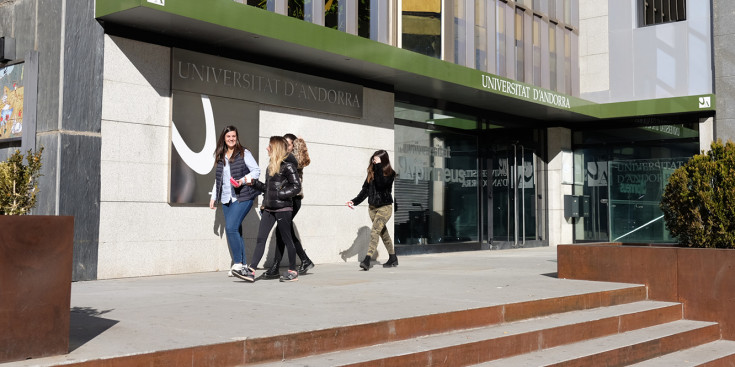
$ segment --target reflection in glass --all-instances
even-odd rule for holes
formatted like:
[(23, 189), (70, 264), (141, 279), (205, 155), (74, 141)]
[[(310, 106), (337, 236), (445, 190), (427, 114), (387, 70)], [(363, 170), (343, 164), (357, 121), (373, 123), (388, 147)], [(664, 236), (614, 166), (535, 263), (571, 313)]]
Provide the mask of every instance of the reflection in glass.
[(325, 0), (325, 27), (335, 29), (339, 29), (339, 13), (338, 15), (339, 7), (339, 0)]
[(464, 0), (453, 0), (454, 6), (453, 32), (454, 38), (454, 63), (460, 65), (467, 65), (465, 49), (468, 45), (466, 31), (466, 21), (465, 16), (466, 12)]
[(289, 0), (288, 3), (288, 16), (291, 17), (303, 20), (304, 18), (304, 0)]
[(575, 241), (656, 242), (674, 242), (663, 224), (662, 214), (658, 206), (665, 186), (671, 173), (699, 150), (697, 126), (698, 122), (673, 125), (650, 126), (639, 128), (578, 131), (573, 134), (573, 142), (577, 147), (574, 152), (579, 159), (574, 162), (575, 178), (574, 194), (582, 196), (586, 214), (575, 222)]
[(367, 38), (369, 39), (371, 35), (370, 32), (370, 11), (371, 13), (370, 4), (371, 0), (358, 0), (358, 35), (361, 37)]
[(263, 9), (266, 9), (267, 7), (267, 0), (247, 0), (247, 5), (253, 6), (256, 7)]
[(663, 191), (669, 178), (675, 169), (683, 165), (690, 157), (681, 158), (630, 160), (609, 162), (610, 181), (609, 179), (611, 242), (674, 242), (665, 227), (662, 211), (659, 206)]
[(441, 0), (402, 0), (402, 48), (437, 58), (441, 58)]
[(492, 208), (492, 219), (493, 223), (492, 236), (493, 241), (512, 242), (517, 245), (523, 245), (526, 240), (537, 240), (536, 193), (536, 173), (535, 155), (533, 151), (521, 145), (512, 144), (497, 146), (492, 154), (491, 162)]
[(488, 70), (487, 40), (487, 25), (486, 10), (487, 2), (484, 0), (475, 0), (475, 68), (479, 70), (486, 71)]
[(395, 217), (395, 231), (398, 244), (423, 244), (478, 241), (477, 150), (476, 137), (447, 132), (395, 124), (395, 164), (398, 175), (395, 182), (395, 195), (397, 206)]
[(533, 15), (533, 48), (532, 52), (533, 58), (533, 84), (537, 86), (541, 86), (541, 37), (540, 32), (541, 22), (541, 18)]
[(505, 13), (506, 7), (505, 3), (498, 1), (497, 4), (497, 10), (496, 23), (497, 27), (496, 32), (496, 63), (497, 69), (496, 74), (502, 76), (507, 76), (506, 65), (506, 30)]

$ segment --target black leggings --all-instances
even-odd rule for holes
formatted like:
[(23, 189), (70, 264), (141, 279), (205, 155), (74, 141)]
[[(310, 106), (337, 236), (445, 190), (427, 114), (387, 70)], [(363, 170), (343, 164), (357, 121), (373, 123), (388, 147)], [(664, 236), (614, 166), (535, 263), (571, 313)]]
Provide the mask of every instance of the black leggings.
[[(306, 254), (299, 239), (294, 230), (292, 222), (291, 227), (291, 235), (292, 239), (295, 249), (296, 253), (303, 263), (307, 258)], [(276, 234), (277, 245), (276, 250), (277, 251), (274, 255), (274, 261), (279, 263), (282, 258), (284, 252), (285, 244), (279, 230)], [(294, 196), (293, 201), (293, 206), (292, 219), (294, 218), (300, 209), (302, 199)]]
[(296, 270), (295, 261), (296, 253), (291, 235), (292, 227), (292, 211), (276, 212), (271, 212), (263, 209), (256, 244), (251, 265), (255, 269), (263, 256), (268, 235), (274, 224), (277, 223), (277, 231), (283, 238), (289, 257), (289, 270)]

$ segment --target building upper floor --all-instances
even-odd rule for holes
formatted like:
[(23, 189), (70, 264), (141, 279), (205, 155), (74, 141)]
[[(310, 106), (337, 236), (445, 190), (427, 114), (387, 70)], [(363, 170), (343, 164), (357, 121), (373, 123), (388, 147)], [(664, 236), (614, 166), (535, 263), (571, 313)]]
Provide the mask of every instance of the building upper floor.
[[(618, 24), (620, 4), (626, 3), (630, 12), (621, 16), (633, 16), (637, 0), (619, 2), (608, 0), (505, 1), (501, 0), (326, 0), (322, 1), (266, 0), (222, 0), (177, 2), (161, 0), (128, 0), (117, 2), (96, 0), (96, 17), (105, 26), (105, 32), (246, 61), (250, 61), (412, 95), (433, 100), (437, 103), (494, 112), (495, 120), (526, 118), (543, 121), (550, 126), (577, 124), (603, 119), (643, 115), (714, 111), (712, 88), (663, 88), (658, 86), (680, 76), (662, 72), (653, 79), (646, 79), (647, 63), (620, 64), (633, 67), (625, 73), (618, 73), (617, 58), (639, 59), (628, 50), (614, 51), (614, 47), (600, 45), (615, 37), (611, 23)], [(630, 91), (630, 83), (652, 83), (651, 93), (630, 93), (628, 99), (611, 98)], [(607, 67), (592, 73), (592, 55), (605, 58)], [(675, 63), (692, 69), (693, 61), (677, 55)], [(600, 76), (606, 85), (592, 91), (590, 80)], [(701, 94), (711, 98), (710, 104), (698, 104)], [(594, 28), (589, 23), (599, 19), (603, 27)], [(658, 33), (665, 25), (646, 28)], [(667, 66), (671, 62), (661, 58), (655, 62)], [(641, 46), (640, 52), (660, 53)], [(607, 51), (595, 52), (593, 45)], [(594, 40), (592, 34), (602, 37)]]

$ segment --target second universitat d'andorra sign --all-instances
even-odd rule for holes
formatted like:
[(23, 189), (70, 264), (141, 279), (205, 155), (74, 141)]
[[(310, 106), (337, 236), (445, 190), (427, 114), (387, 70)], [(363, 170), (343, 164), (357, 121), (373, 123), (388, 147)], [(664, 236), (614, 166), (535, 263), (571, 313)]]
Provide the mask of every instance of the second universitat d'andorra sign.
[(503, 94), (535, 101), (552, 106), (570, 109), (570, 104), (569, 98), (563, 95), (539, 88), (513, 81), (507, 80), (491, 75), (482, 75), (482, 87)]

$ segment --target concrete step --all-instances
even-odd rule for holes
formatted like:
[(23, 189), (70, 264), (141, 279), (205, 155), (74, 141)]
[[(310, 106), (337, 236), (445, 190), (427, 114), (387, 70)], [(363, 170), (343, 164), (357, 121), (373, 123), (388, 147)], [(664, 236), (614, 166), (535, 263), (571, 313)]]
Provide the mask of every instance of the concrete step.
[(631, 367), (669, 367), (673, 366), (682, 367), (698, 366), (717, 367), (730, 367), (735, 366), (735, 341), (725, 340), (720, 340), (705, 344), (688, 349), (679, 351), (631, 365)]
[(684, 320), (681, 320), (610, 336), (592, 339), (576, 343), (538, 351), (517, 356), (474, 365), (480, 367), (513, 366), (552, 366), (556, 367), (565, 366), (625, 366), (718, 340), (720, 336), (718, 323)]
[(639, 301), (631, 303), (585, 310), (565, 312), (543, 317), (535, 318), (489, 326), (436, 334), (318, 355), (272, 363), (256, 365), (261, 367), (284, 366), (368, 366), (372, 365), (389, 366), (421, 366), (444, 365), (460, 366), (473, 364), (558, 346), (620, 333), (678, 320), (682, 318), (681, 304), (667, 302)]
[[(243, 353), (245, 364), (265, 363), (270, 361), (291, 360), (297, 358), (364, 347), (371, 347), (378, 344), (411, 339), (430, 335), (510, 323), (531, 318), (557, 314), (567, 312), (640, 302), (646, 299), (646, 286), (631, 286), (625, 288), (535, 300), (433, 314), (381, 321), (367, 324), (358, 324), (304, 332), (249, 339), (244, 344), (244, 352), (236, 345), (229, 353), (236, 355)], [(676, 317), (681, 318), (681, 306)], [(636, 319), (631, 316), (630, 320)]]

